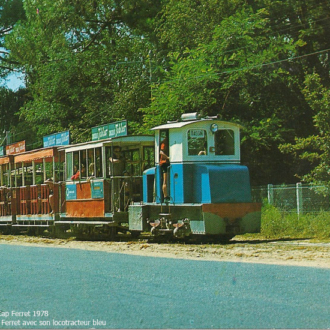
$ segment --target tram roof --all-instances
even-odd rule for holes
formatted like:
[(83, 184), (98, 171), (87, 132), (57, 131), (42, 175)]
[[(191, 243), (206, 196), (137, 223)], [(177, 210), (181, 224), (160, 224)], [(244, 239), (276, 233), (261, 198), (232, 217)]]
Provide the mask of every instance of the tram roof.
[(131, 135), (132, 136), (127, 136), (117, 137), (106, 139), (95, 141), (89, 141), (72, 145), (67, 146), (59, 147), (59, 150), (64, 150), (67, 152), (71, 151), (87, 149), (101, 147), (105, 145), (122, 144), (138, 143), (145, 142), (154, 142), (154, 136), (152, 135), (139, 135), (135, 136)]
[(14, 157), (14, 161), (15, 163), (26, 162), (30, 162), (46, 158), (56, 157), (57, 155), (57, 147), (48, 147), (50, 148), (45, 148), (37, 149), (13, 155)]
[(2, 165), (7, 164), (12, 162), (13, 155), (4, 155), (6, 156), (1, 156), (0, 159), (0, 165)]

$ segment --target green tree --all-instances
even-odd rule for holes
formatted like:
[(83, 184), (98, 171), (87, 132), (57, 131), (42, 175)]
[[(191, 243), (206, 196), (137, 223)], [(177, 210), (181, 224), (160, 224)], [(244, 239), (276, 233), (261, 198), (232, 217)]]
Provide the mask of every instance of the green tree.
[[(305, 75), (313, 70), (319, 72), (328, 67), (328, 26), (324, 24), (329, 11), (328, 5), (321, 1), (314, 2), (294, 1), (283, 2), (275, 1), (232, 2), (230, 7), (219, 1), (204, 2), (200, 1), (192, 3), (188, 1), (177, 3), (168, 1), (159, 28), (161, 41), (168, 47), (174, 50), (167, 58), (166, 78), (153, 86), (153, 102), (148, 108), (144, 108), (146, 126), (177, 118), (181, 112), (200, 111), (209, 115), (220, 114), (223, 119), (242, 123), (246, 128), (243, 137), (243, 160), (251, 169), (254, 184), (269, 183), (279, 183), (294, 180), (295, 166), (301, 166), (289, 155), (282, 155), (279, 146), (286, 141), (294, 141), (294, 137), (305, 137), (314, 131), (313, 120), (313, 111), (302, 92)], [(200, 18), (194, 25), (192, 17), (198, 12)]]
[[(66, 129), (70, 129), (74, 142), (90, 139), (90, 127), (123, 118), (139, 123), (141, 119), (136, 110), (150, 102), (150, 73), (147, 57), (153, 46), (150, 35), (153, 17), (157, 14), (160, 1), (145, 1), (143, 6), (139, 6), (137, 1), (127, 1), (123, 4), (114, 0), (94, 1), (59, 1), (55, 3), (49, 0), (38, 1), (38, 5), (33, 1), (24, 2), (27, 20), (18, 25), (7, 39), (7, 45), (11, 50), (11, 58), (19, 63), (21, 69), (25, 72), (30, 98), (20, 112), (27, 122), (36, 127), (39, 136)], [(146, 11), (137, 16), (135, 11), (138, 7)]]
[(9, 34), (13, 29), (15, 25), (19, 20), (23, 20), (25, 17), (22, 0), (0, 0), (0, 78), (7, 77), (8, 73), (12, 71), (14, 63), (8, 59), (9, 52), (5, 47), (4, 42), (5, 36)]
[(316, 130), (315, 134), (312, 134), (304, 138), (296, 138), (295, 143), (288, 143), (281, 146), (282, 151), (285, 153), (293, 154), (296, 158), (301, 160), (301, 166), (296, 173), (298, 177), (306, 182), (323, 185), (330, 189), (330, 110), (330, 90), (328, 86), (324, 86), (322, 80), (318, 74), (315, 73), (310, 75), (306, 76), (304, 92), (306, 99), (314, 111), (314, 123)]

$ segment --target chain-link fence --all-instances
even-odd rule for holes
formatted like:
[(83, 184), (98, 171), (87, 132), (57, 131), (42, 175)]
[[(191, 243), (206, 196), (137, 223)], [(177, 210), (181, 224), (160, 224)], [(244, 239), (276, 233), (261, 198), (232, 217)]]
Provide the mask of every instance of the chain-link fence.
[(252, 187), (252, 197), (254, 202), (263, 202), (267, 201), (271, 206), (272, 204), (282, 211), (287, 212), (294, 212), (298, 214), (326, 211), (330, 211), (330, 198), (325, 187), (319, 186), (314, 186), (298, 183), (294, 185), (272, 185), (256, 187)]

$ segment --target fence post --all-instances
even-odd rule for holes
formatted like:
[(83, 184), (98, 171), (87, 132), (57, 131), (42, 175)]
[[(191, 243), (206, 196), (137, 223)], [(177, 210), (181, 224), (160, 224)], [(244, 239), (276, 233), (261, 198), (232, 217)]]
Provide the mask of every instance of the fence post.
[(267, 189), (268, 187), (268, 203), (271, 205), (273, 205), (274, 199), (273, 186), (272, 184), (268, 184)]
[(302, 183), (297, 183), (296, 186), (296, 190), (297, 206), (297, 212), (298, 216), (303, 213), (303, 204), (302, 187)]

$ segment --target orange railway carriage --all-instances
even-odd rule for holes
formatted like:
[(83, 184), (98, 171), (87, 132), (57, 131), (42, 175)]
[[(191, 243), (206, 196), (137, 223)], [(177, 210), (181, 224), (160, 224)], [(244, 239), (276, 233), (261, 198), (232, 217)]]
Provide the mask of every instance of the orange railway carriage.
[[(64, 152), (59, 152), (56, 147), (39, 149), (5, 157), (0, 161), (1, 169), (1, 182), (5, 184), (0, 188), (0, 197), (2, 208), (0, 205), (0, 222), (9, 224), (10, 219), (13, 228), (22, 228), (27, 227), (31, 228), (52, 226), (61, 204), (59, 200), (60, 195), (59, 188), (59, 181), (63, 180), (64, 170), (63, 166), (64, 162)], [(8, 157), (8, 161), (3, 159)]]
[(58, 149), (65, 152), (66, 173), (65, 188), (65, 200), (59, 220), (54, 221), (58, 231), (70, 229), (79, 237), (84, 235), (103, 234), (113, 236), (118, 229), (124, 231), (128, 229), (128, 205), (133, 202), (142, 202), (142, 174), (144, 170), (153, 166), (154, 162), (154, 136), (122, 136), (97, 141), (93, 141), (62, 147)]

